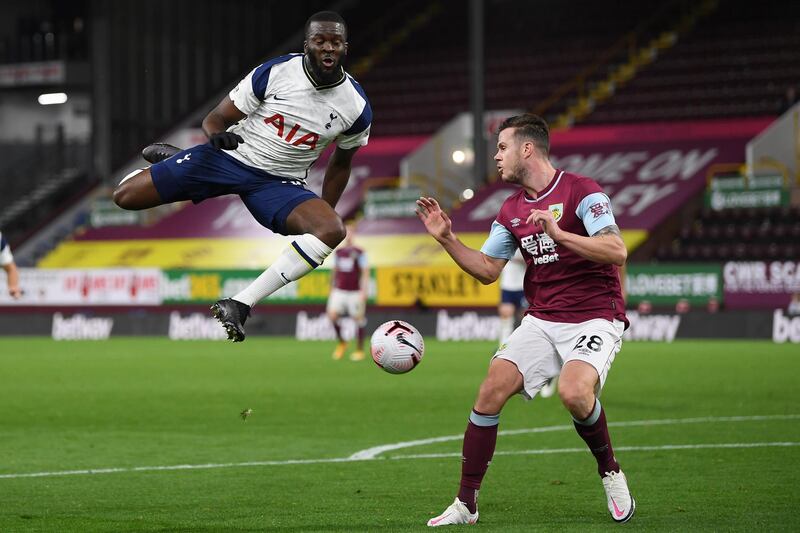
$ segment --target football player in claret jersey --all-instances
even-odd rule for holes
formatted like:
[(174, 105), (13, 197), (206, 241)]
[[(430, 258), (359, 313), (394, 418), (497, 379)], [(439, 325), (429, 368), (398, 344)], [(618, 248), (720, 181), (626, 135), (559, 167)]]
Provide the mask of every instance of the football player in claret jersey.
[(348, 344), (343, 337), (339, 319), (344, 316), (349, 316), (355, 323), (357, 329), (356, 338), (356, 347), (349, 357), (354, 361), (359, 361), (364, 359), (363, 345), (366, 322), (365, 313), (369, 287), (370, 274), (366, 252), (354, 244), (355, 222), (351, 221), (347, 225), (347, 236), (342, 245), (335, 250), (334, 255), (331, 290), (327, 303), (327, 313), (333, 325), (338, 342), (332, 358), (338, 360), (343, 357)]
[[(347, 30), (344, 20), (336, 12), (324, 11), (312, 15), (306, 23), (304, 53), (291, 54), (272, 59), (253, 69), (204, 119), (202, 126), (209, 139), (208, 143), (180, 151), (168, 145), (153, 145), (142, 154), (155, 165), (127, 175), (114, 191), (114, 201), (122, 208), (136, 210), (188, 199), (196, 203), (208, 198), (237, 193), (259, 223), (277, 233), (296, 236), (273, 264), (249, 286), (231, 298), (221, 300), (212, 305), (212, 313), (222, 323), (233, 342), (245, 339), (244, 323), (254, 304), (317, 267), (345, 237), (344, 224), (334, 209), (349, 179), (352, 159), (358, 148), (367, 144), (372, 120), (372, 111), (363, 89), (343, 68), (342, 62), (347, 52)], [(331, 142), (337, 145), (327, 165), (320, 198), (304, 187), (307, 171)]]
[(621, 346), (623, 330), (628, 326), (617, 268), (624, 264), (628, 255), (613, 215), (610, 200), (594, 180), (553, 168), (549, 160), (549, 132), (546, 122), (538, 116), (528, 114), (508, 118), (501, 124), (495, 160), (503, 181), (521, 186), (503, 204), (480, 251), (466, 247), (453, 233), (450, 219), (432, 197), (418, 200), (418, 215), (428, 230), (463, 270), (485, 284), (494, 283), (507, 261), (520, 249), (527, 264), (524, 288), (529, 307), (521, 323), (494, 355), (470, 416), (464, 438), (461, 483), (457, 497), (444, 513), (428, 521), (429, 526), (475, 523), (478, 519), (477, 494), (494, 452), (500, 413), (507, 400), (516, 393), (531, 400), (548, 381), (560, 375), (558, 385), (560, 399), (573, 418), (575, 428), (597, 461), (597, 467), (607, 498), (607, 506), (613, 520), (623, 523), (632, 517), (635, 507), (626, 479), (614, 455), (604, 412), (598, 397), (614, 359)]

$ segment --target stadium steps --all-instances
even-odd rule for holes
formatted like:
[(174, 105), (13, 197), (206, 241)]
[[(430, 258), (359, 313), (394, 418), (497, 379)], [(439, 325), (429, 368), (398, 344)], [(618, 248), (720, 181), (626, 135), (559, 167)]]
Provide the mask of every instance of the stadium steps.
[(741, 0), (719, 0), (719, 8), (700, 19), (668, 49), (661, 51), (655, 61), (638, 69), (636, 76), (623, 86), (616, 87), (613, 97), (597, 103), (579, 122), (593, 124), (777, 115), (784, 104), (786, 87), (795, 85), (800, 77), (800, 5), (782, 2), (754, 4)]
[(658, 36), (636, 50), (631, 52), (628, 60), (617, 67), (613, 67), (606, 78), (595, 82), (585, 95), (580, 97), (561, 114), (557, 118), (553, 124), (554, 128), (564, 128), (581, 121), (595, 110), (597, 105), (613, 97), (617, 89), (630, 82), (636, 75), (639, 70), (653, 62), (665, 51), (673, 47), (682, 34), (688, 31), (696, 24), (697, 20), (711, 13), (717, 6), (718, 2), (714, 0), (706, 0), (697, 5), (692, 12), (684, 16), (674, 24), (671, 30), (663, 32)]

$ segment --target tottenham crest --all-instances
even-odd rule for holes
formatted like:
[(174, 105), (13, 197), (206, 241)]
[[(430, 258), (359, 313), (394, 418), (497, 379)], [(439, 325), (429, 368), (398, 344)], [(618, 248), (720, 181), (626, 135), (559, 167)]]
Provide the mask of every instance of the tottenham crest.
[(557, 223), (562, 217), (563, 213), (563, 203), (559, 203), (557, 204), (553, 204), (548, 206), (549, 211), (553, 214), (554, 219)]

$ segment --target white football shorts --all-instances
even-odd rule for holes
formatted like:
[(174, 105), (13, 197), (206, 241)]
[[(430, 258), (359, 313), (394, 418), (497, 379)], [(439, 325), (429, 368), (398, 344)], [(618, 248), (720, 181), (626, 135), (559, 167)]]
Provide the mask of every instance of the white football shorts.
[(332, 288), (328, 299), (326, 308), (329, 313), (334, 312), (339, 316), (346, 316), (357, 319), (365, 317), (365, 303), (361, 297), (361, 290), (350, 291)]
[(523, 396), (531, 400), (549, 380), (559, 375), (561, 369), (566, 362), (572, 360), (586, 361), (597, 370), (602, 388), (614, 358), (621, 348), (624, 323), (618, 320), (594, 319), (579, 323), (566, 323), (546, 321), (526, 314), (522, 321), (496, 353), (493, 357), (507, 360), (515, 364), (523, 376)]

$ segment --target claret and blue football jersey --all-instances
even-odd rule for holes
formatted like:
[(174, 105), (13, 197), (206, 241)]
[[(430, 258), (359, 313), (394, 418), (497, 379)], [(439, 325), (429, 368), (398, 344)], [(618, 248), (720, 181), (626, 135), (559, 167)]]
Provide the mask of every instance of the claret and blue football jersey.
[(491, 257), (510, 259), (518, 248), (528, 264), (524, 284), (525, 295), (530, 305), (528, 313), (538, 318), (555, 322), (576, 323), (597, 318), (627, 322), (617, 266), (595, 262), (584, 258), (568, 248), (553, 241), (539, 225), (526, 223), (531, 209), (550, 210), (560, 228), (574, 234), (592, 236), (602, 229), (615, 223), (610, 200), (597, 183), (589, 178), (557, 170), (552, 180), (534, 199), (521, 189), (506, 199), (493, 223), (490, 234), (480, 251)]

